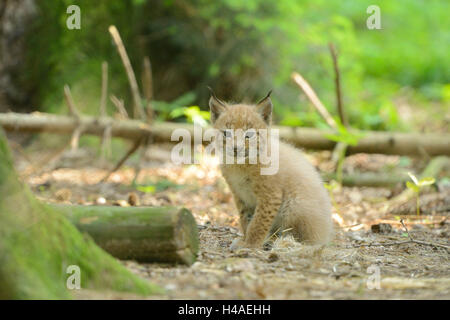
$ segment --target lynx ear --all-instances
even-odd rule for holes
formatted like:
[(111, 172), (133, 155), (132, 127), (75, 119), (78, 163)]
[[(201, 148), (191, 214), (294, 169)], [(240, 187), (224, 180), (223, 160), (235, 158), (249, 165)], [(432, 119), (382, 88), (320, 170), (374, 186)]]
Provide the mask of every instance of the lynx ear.
[(257, 110), (263, 118), (265, 122), (269, 125), (271, 124), (273, 105), (270, 97), (272, 90), (270, 90), (266, 96), (255, 106)]
[(209, 104), (211, 116), (210, 121), (211, 119), (211, 123), (215, 123), (215, 122), (222, 112), (224, 112), (227, 108), (224, 102), (217, 98), (213, 90), (209, 87), (208, 88), (211, 93), (211, 98), (210, 96)]

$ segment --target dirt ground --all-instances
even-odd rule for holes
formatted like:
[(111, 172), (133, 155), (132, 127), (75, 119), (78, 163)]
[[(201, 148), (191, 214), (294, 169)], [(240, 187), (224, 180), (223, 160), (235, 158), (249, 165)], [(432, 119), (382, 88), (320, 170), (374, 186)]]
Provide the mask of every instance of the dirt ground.
[[(15, 146), (13, 150), (17, 169), (22, 177), (31, 187), (36, 196), (44, 201), (92, 205), (110, 204), (127, 206), (130, 193), (137, 195), (141, 206), (178, 205), (190, 209), (199, 224), (200, 250), (197, 262), (191, 266), (155, 264), (140, 264), (133, 261), (123, 261), (124, 265), (134, 272), (166, 289), (166, 295), (149, 297), (153, 299), (409, 299), (450, 299), (450, 267), (449, 258), (450, 234), (448, 218), (450, 214), (450, 191), (448, 183), (421, 196), (421, 216), (415, 216), (415, 199), (401, 206), (401, 210), (389, 206), (389, 199), (403, 190), (402, 185), (392, 188), (336, 188), (331, 191), (334, 205), (333, 214), (336, 233), (334, 241), (329, 246), (310, 246), (298, 243), (287, 237), (278, 239), (271, 250), (243, 250), (232, 253), (229, 248), (231, 243), (240, 233), (237, 214), (228, 187), (221, 176), (216, 163), (211, 159), (203, 159), (199, 165), (175, 166), (168, 161), (168, 151), (165, 147), (153, 146), (147, 152), (143, 169), (138, 177), (137, 186), (131, 184), (134, 174), (132, 165), (137, 159), (132, 159), (104, 183), (98, 183), (114, 163), (98, 161), (99, 156), (87, 147), (74, 151), (44, 153), (33, 145), (25, 151)], [(345, 172), (359, 171), (376, 172), (399, 168), (405, 171), (420, 172), (424, 164), (419, 161), (393, 156), (371, 155), (356, 155), (345, 159)], [(330, 170), (330, 152), (316, 152), (308, 154), (309, 159), (322, 171)], [(391, 244), (410, 239), (398, 220), (403, 218), (412, 238), (437, 245), (424, 245), (416, 243)], [(371, 226), (381, 223), (389, 224), (384, 231), (374, 233)], [(127, 298), (126, 294), (109, 295), (105, 293), (104, 298)]]

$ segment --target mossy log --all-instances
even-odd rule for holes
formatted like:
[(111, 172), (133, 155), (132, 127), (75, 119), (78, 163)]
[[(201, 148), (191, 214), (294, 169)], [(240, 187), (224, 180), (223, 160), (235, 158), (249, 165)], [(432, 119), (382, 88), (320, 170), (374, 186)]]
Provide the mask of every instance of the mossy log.
[(82, 235), (68, 219), (56, 211), (50, 206), (44, 205), (35, 198), (27, 186), (20, 182), (15, 172), (4, 134), (0, 128), (0, 299), (67, 299), (72, 298), (71, 291), (67, 287), (69, 266), (78, 266), (80, 273), (80, 281), (81, 289), (123, 291), (145, 295), (162, 292), (159, 288), (133, 274), (110, 255), (99, 247), (90, 239)]
[[(175, 129), (181, 129), (188, 130), (193, 137), (194, 129), (193, 124), (173, 123), (168, 122), (148, 124), (137, 120), (115, 120), (111, 118), (100, 118), (89, 116), (82, 116), (78, 118), (68, 116), (40, 113), (27, 114), (9, 113), (0, 113), (0, 125), (4, 130), (14, 132), (39, 132), (71, 134), (81, 126), (84, 134), (102, 136), (107, 128), (111, 128), (111, 136), (133, 140), (137, 140), (144, 137), (151, 136), (153, 142), (171, 142), (171, 136)], [(348, 146), (346, 154), (365, 153), (373, 153), (399, 155), (421, 156), (425, 154), (432, 156), (445, 155), (450, 156), (450, 135), (438, 133), (411, 133), (364, 131), (363, 136), (356, 146)], [(310, 128), (299, 128), (274, 126), (279, 130), (280, 138), (298, 147), (319, 150), (333, 150), (337, 143), (328, 139), (326, 135), (334, 132)]]
[(125, 208), (112, 206), (51, 205), (49, 205), (52, 209), (63, 214), (82, 232), (89, 234), (98, 245), (113, 256), (125, 260), (130, 259), (142, 262), (161, 262), (191, 264), (195, 261), (199, 247), (197, 225), (192, 215), (187, 209), (172, 207), (129, 207)]

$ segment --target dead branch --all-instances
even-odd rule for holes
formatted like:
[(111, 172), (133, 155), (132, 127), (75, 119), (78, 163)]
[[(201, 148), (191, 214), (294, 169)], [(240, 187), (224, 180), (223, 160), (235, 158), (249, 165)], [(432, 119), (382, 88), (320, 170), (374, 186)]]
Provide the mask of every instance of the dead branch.
[(109, 26), (109, 31), (117, 47), (120, 56), (127, 74), (133, 98), (134, 104), (134, 118), (138, 117), (143, 120), (147, 119), (146, 118), (145, 113), (143, 109), (142, 102), (139, 92), (139, 88), (136, 79), (135, 74), (132, 67), (124, 45), (117, 29), (114, 25)]
[(77, 150), (79, 145), (79, 141), (80, 137), (83, 132), (85, 128), (83, 124), (78, 125), (73, 132), (71, 139), (71, 150)]
[(110, 170), (100, 182), (102, 183), (106, 181), (110, 176), (113, 173), (119, 169), (125, 162), (139, 147), (140, 145), (143, 140), (142, 138), (137, 140), (136, 140), (132, 146), (128, 151), (118, 162), (112, 170)]
[[(408, 179), (408, 177), (404, 175), (399, 175), (372, 173), (355, 173), (353, 174), (347, 174), (342, 176), (341, 184), (345, 186), (354, 187), (359, 187), (363, 186), (368, 187), (393, 187), (399, 184), (405, 183)], [(325, 173), (327, 174), (322, 174), (322, 178), (326, 181), (337, 180), (337, 173)]]
[(335, 88), (336, 92), (337, 108), (340, 120), (342, 124), (346, 127), (348, 127), (348, 122), (345, 111), (344, 110), (342, 98), (342, 93), (340, 79), (340, 72), (338, 62), (338, 56), (335, 47), (332, 43), (329, 43), (329, 48), (333, 63), (335, 76)]
[(146, 108), (147, 118), (147, 122), (151, 123), (153, 119), (153, 115), (154, 111), (152, 106), (153, 92), (153, 83), (151, 63), (149, 57), (145, 56), (143, 62), (142, 84), (145, 98), (147, 102)]
[(77, 118), (81, 117), (80, 116), (80, 114), (77, 109), (74, 102), (71, 92), (70, 87), (66, 84), (64, 87), (64, 95), (67, 106), (69, 110), (69, 114), (74, 117)]
[(408, 228), (406, 226), (401, 218), (400, 222), (408, 236), (409, 240), (393, 242), (383, 243), (382, 243), (359, 244), (350, 246), (350, 248), (366, 247), (381, 246), (391, 246), (404, 244), (411, 243), (415, 243), (420, 245), (443, 248), (447, 250), (450, 250), (449, 246), (443, 244), (427, 242), (414, 239), (409, 232)]
[(76, 107), (72, 96), (71, 93), (70, 87), (66, 84), (64, 87), (64, 94), (67, 106), (68, 106), (69, 112), (70, 115), (75, 118), (78, 123), (77, 127), (73, 130), (72, 134), (71, 143), (71, 150), (75, 150), (78, 149), (80, 135), (81, 135), (85, 128), (85, 126), (81, 123), (80, 122), (80, 114)]
[(124, 104), (123, 100), (119, 99), (114, 95), (113, 94), (110, 98), (110, 99), (115, 106), (119, 113), (124, 119), (128, 119), (129, 117), (127, 112), (124, 106)]
[(102, 88), (101, 92), (100, 111), (100, 117), (104, 117), (107, 115), (106, 110), (106, 104), (108, 85), (108, 63), (103, 61), (102, 66)]
[[(450, 134), (384, 132), (365, 131), (357, 146), (348, 146), (347, 154), (364, 153), (372, 153), (396, 155), (418, 155), (418, 145), (422, 146), (429, 154), (434, 156), (443, 155), (450, 156)], [(101, 119), (89, 116), (81, 116), (79, 121), (85, 125), (84, 134), (102, 136), (107, 125), (111, 124), (111, 136), (134, 140), (151, 135), (153, 142), (170, 142), (172, 134), (175, 129), (186, 129), (193, 137), (194, 125), (189, 124), (165, 122), (161, 123), (153, 123), (151, 126), (141, 121), (128, 119), (118, 120), (107, 118)], [(7, 131), (36, 133), (43, 132), (52, 133), (71, 134), (79, 124), (77, 120), (70, 116), (48, 114), (42, 113), (23, 114), (15, 113), (0, 113), (0, 125)], [(278, 130), (281, 139), (298, 147), (316, 150), (332, 150), (337, 143), (326, 138), (326, 134), (334, 133), (332, 131), (320, 130), (313, 128), (301, 128), (274, 126), (273, 128)], [(204, 140), (204, 144), (209, 143)]]
[(105, 128), (104, 133), (102, 137), (101, 150), (101, 156), (102, 160), (106, 159), (107, 157), (111, 156), (111, 125), (107, 125)]
[(312, 104), (316, 109), (329, 126), (334, 129), (337, 129), (337, 124), (328, 111), (322, 103), (318, 97), (315, 92), (306, 80), (298, 73), (294, 72), (291, 76), (293, 80), (303, 91)]

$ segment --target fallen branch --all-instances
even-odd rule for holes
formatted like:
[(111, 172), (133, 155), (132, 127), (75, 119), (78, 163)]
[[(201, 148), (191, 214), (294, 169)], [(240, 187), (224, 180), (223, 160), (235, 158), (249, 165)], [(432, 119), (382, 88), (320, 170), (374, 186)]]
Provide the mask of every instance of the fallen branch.
[(414, 239), (409, 232), (409, 231), (401, 218), (400, 222), (408, 236), (409, 240), (393, 242), (381, 243), (377, 243), (363, 244), (353, 245), (347, 248), (369, 247), (380, 246), (391, 246), (405, 244), (410, 243), (414, 243), (426, 246), (438, 247), (443, 248), (447, 250), (450, 250), (449, 246), (443, 244), (427, 242)]
[[(365, 131), (357, 146), (348, 146), (347, 154), (364, 153), (372, 153), (398, 155), (420, 155), (419, 146), (423, 147), (432, 156), (445, 155), (450, 156), (450, 134), (384, 132), (374, 131)], [(185, 129), (194, 137), (194, 125), (190, 124), (163, 122), (150, 125), (138, 120), (116, 120), (109, 118), (100, 119), (88, 116), (81, 116), (79, 121), (85, 125), (84, 134), (102, 136), (107, 125), (111, 124), (111, 136), (134, 140), (144, 137), (151, 137), (153, 142), (170, 142), (172, 133), (176, 129)], [(77, 120), (69, 116), (40, 113), (25, 114), (13, 113), (1, 113), (0, 118), (0, 125), (7, 131), (36, 133), (43, 132), (52, 133), (71, 134), (78, 125)], [(300, 128), (273, 126), (279, 130), (280, 139), (299, 147), (316, 150), (332, 150), (337, 143), (328, 139), (324, 135), (332, 133), (331, 131), (308, 128)]]
[[(393, 187), (399, 184), (405, 183), (409, 178), (405, 175), (393, 175), (374, 173), (356, 173), (352, 174), (347, 174), (342, 176), (341, 184), (345, 186), (352, 187), (359, 187), (363, 186), (368, 187)], [(326, 181), (337, 180), (337, 174), (333, 173), (328, 173), (326, 174), (322, 174), (322, 178)]]

